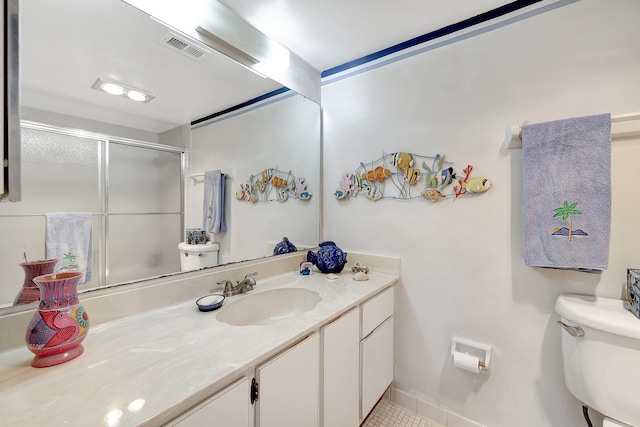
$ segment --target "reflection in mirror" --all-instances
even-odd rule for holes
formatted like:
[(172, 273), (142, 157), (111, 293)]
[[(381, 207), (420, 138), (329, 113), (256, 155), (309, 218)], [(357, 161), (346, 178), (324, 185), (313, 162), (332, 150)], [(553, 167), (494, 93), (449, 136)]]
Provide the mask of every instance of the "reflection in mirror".
[(314, 101), (320, 103), (320, 72), (294, 53), (289, 51), (286, 47), (262, 33), (221, 2), (216, 0), (183, 0), (179, 2), (168, 0), (123, 0), (148, 14), (185, 34), (203, 42), (259, 74), (270, 78)]
[[(170, 29), (120, 0), (63, 0), (58, 1), (32, 0), (21, 4), (21, 104), (24, 190), (20, 203), (0, 203), (0, 270), (3, 274), (3, 285), (0, 289), (0, 307), (11, 306), (24, 281), (23, 252), (31, 260), (44, 259), (45, 214), (49, 212), (91, 212), (93, 220), (93, 276), (91, 282), (78, 287), (82, 291), (180, 272), (178, 243), (184, 239), (184, 227), (202, 227), (202, 180), (183, 177), (213, 169), (231, 169), (234, 177), (227, 183), (226, 209), (228, 233), (213, 236), (220, 243), (220, 263), (270, 256), (273, 245), (286, 235), (301, 248), (317, 244), (319, 237), (319, 193), (320, 113), (319, 106), (290, 91), (232, 113), (201, 122), (191, 128), (190, 123), (281, 88), (278, 83), (255, 75), (212, 49)], [(276, 166), (281, 169), (302, 170), (315, 196), (308, 202), (251, 205), (235, 201), (235, 187), (258, 169)], [(137, 103), (120, 96), (111, 96), (91, 88), (98, 78), (119, 82), (155, 96), (149, 103)], [(205, 52), (205, 57), (197, 61), (165, 45), (168, 36), (187, 41)]]
[[(227, 262), (242, 259), (251, 259), (272, 254), (274, 245), (286, 236), (299, 250), (317, 245), (319, 238), (320, 184), (319, 155), (320, 116), (318, 105), (299, 95), (288, 92), (276, 100), (270, 99), (269, 104), (240, 114), (227, 116), (196, 124), (192, 127), (191, 172), (198, 175), (209, 169), (232, 169), (232, 179), (227, 181), (227, 233), (215, 235), (215, 240), (220, 243), (220, 261)], [(283, 203), (276, 200), (266, 203), (250, 203), (238, 201), (235, 195), (251, 177), (268, 168), (275, 168), (286, 171), (291, 170), (295, 176), (304, 177), (309, 191), (315, 195), (308, 200), (291, 199)], [(185, 183), (187, 198), (190, 202), (186, 208), (186, 226), (197, 226), (202, 223), (203, 209), (203, 180), (197, 175)]]

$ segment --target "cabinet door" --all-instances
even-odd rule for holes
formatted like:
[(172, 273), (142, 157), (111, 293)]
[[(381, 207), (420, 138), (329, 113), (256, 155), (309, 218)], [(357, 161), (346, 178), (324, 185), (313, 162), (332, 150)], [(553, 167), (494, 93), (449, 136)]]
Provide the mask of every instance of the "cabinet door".
[(359, 315), (358, 308), (354, 308), (330, 324), (322, 328), (323, 338), (323, 377), (324, 381), (323, 400), (323, 426), (328, 427), (355, 427), (359, 425), (359, 364), (360, 358), (359, 353), (360, 349), (359, 342)]
[(368, 337), (361, 342), (361, 421), (366, 417), (391, 383), (393, 379), (394, 339), (393, 317), (390, 317)]
[(250, 401), (250, 388), (248, 378), (243, 378), (215, 395), (190, 411), (184, 417), (180, 417), (177, 423), (168, 425), (183, 427), (200, 427), (210, 425), (216, 425), (228, 427), (249, 427), (250, 413), (251, 408)]
[(257, 368), (257, 381), (259, 385), (259, 396), (257, 402), (257, 427), (310, 427), (319, 426), (319, 360), (320, 356), (319, 335), (316, 333), (263, 365)]
[(390, 287), (367, 301), (362, 306), (362, 333), (361, 338), (365, 338), (376, 328), (392, 315), (393, 315), (394, 305), (394, 287)]

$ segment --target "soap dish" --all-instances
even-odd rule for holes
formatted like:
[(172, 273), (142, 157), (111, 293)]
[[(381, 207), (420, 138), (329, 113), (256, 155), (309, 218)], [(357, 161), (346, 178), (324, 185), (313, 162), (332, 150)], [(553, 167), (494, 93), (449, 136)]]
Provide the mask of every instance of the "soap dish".
[(222, 294), (212, 294), (211, 295), (207, 295), (199, 298), (196, 303), (200, 311), (207, 312), (215, 310), (221, 307), (225, 298)]

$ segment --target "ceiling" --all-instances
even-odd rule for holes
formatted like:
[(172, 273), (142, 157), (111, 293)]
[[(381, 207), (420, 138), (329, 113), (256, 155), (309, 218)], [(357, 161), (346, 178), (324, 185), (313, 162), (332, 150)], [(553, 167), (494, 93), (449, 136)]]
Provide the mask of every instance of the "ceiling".
[[(201, 62), (197, 62), (157, 42), (171, 30), (120, 0), (23, 0), (21, 4), (20, 39), (21, 105), (159, 133), (236, 105), (280, 87), (278, 83), (258, 77), (215, 51)], [(222, 0), (224, 4), (238, 13), (264, 33), (277, 40), (320, 71), (330, 68), (509, 3), (501, 0), (354, 0)], [(157, 97), (147, 104), (140, 104), (121, 97), (115, 97), (90, 89), (97, 78), (108, 78), (152, 93)]]
[(461, 21), (511, 2), (500, 0), (326, 0), (220, 0), (261, 31), (285, 45), (320, 71), (331, 68), (413, 38)]

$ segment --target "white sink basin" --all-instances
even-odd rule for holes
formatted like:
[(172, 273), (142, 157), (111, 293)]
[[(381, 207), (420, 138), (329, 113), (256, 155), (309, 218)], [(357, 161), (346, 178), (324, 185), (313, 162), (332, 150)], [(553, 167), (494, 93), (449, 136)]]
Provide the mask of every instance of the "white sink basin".
[(313, 309), (322, 299), (317, 292), (302, 288), (281, 288), (261, 292), (251, 293), (243, 298), (223, 306), (217, 314), (217, 320), (227, 323), (233, 326), (264, 325), (273, 323), (284, 319), (293, 317)]

